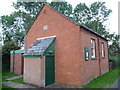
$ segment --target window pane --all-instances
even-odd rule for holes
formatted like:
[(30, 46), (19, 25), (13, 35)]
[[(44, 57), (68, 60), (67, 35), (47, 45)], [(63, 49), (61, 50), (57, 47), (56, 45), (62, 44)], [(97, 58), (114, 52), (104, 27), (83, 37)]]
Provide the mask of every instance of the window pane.
[(93, 39), (91, 39), (91, 53), (93, 59), (95, 56), (95, 40)]
[(102, 52), (102, 57), (104, 57), (105, 56), (104, 51), (104, 43), (102, 43), (102, 48), (101, 46)]

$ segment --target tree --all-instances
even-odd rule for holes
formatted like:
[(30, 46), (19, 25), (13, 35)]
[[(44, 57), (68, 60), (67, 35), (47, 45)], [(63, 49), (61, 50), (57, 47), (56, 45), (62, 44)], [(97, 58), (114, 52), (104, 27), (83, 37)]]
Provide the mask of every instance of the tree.
[(120, 54), (120, 44), (119, 46), (120, 42), (119, 44), (120, 35), (111, 34), (109, 35), (112, 42), (111, 43), (109, 46), (109, 54), (112, 55), (116, 55)]
[(93, 3), (89, 6), (88, 7), (85, 3), (81, 3), (76, 6), (74, 10), (73, 18), (80, 23), (88, 27), (93, 30), (93, 31), (98, 33), (98, 34), (106, 36), (103, 34), (106, 33), (107, 30), (106, 29), (105, 25), (102, 24), (108, 19), (108, 17), (112, 11), (111, 10), (106, 8), (105, 3), (106, 2), (95, 2)]
[(72, 5), (66, 2), (51, 2), (49, 5), (51, 6), (59, 12), (68, 17), (71, 17), (72, 13), (73, 10)]
[(85, 3), (81, 3), (76, 6), (74, 10), (74, 19), (79, 22), (83, 24), (90, 22), (89, 23), (92, 21), (96, 21), (103, 22), (107, 20), (108, 18), (108, 17), (112, 11), (111, 10), (106, 8), (105, 3), (106, 2), (95, 2), (93, 3), (89, 6), (88, 7)]
[(106, 37), (106, 35), (108, 35), (107, 31), (105, 27), (102, 22), (94, 21), (90, 21), (92, 22), (86, 22), (85, 25), (86, 26), (93, 30), (95, 32), (96, 32), (100, 35)]
[(16, 2), (18, 3), (13, 3), (13, 7), (17, 10), (25, 11), (27, 13), (33, 18), (35, 18), (39, 12), (42, 7), (44, 3), (42, 2)]
[[(33, 16), (34, 19), (38, 14), (44, 3), (44, 2), (16, 2), (18, 3), (13, 3), (13, 5), (15, 9), (20, 10), (26, 11), (26, 13), (28, 13), (32, 16)], [(55, 9), (66, 16), (68, 16), (69, 17), (72, 13), (73, 9), (72, 11), (72, 5), (67, 2), (50, 2), (52, 3), (45, 2), (48, 4)]]
[(7, 41), (2, 47), (2, 53), (3, 55), (8, 54), (9, 54), (11, 50), (17, 50), (21, 48), (17, 46), (16, 46), (14, 41)]
[[(4, 44), (8, 41), (14, 41), (17, 46), (23, 46), (24, 42), (24, 39), (23, 41), (25, 33), (27, 29), (28, 29), (31, 24), (31, 16), (28, 14), (24, 12), (19, 10), (20, 11), (16, 11), (11, 14), (8, 16), (9, 15), (3, 16), (1, 18), (2, 27), (3, 31), (2, 29), (3, 37)], [(29, 23), (28, 21), (29, 19)]]
[[(43, 5), (43, 2), (28, 2), (30, 3), (24, 2), (16, 2), (18, 3), (13, 3), (14, 8), (18, 10), (16, 11), (15, 11), (11, 14), (10, 15), (2, 16), (1, 19), (3, 31), (3, 39), (5, 44), (8, 41), (12, 41), (10, 40), (14, 41), (17, 46), (23, 46), (24, 42), (24, 38), (25, 34), (31, 26), (31, 25), (35, 19)], [(62, 2), (58, 3), (58, 2), (53, 3), (54, 2), (50, 3), (50, 7), (51, 6), (56, 9), (63, 14), (67, 16), (70, 16), (72, 12), (72, 5), (71, 5), (66, 2)]]

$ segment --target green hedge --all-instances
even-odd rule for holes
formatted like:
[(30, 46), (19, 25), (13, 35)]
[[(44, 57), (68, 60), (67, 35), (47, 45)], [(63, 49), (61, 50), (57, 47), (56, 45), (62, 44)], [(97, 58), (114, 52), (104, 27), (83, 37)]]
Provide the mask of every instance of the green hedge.
[(109, 58), (109, 62), (112, 62), (112, 68), (119, 67), (120, 67), (120, 57), (114, 56), (113, 56)]

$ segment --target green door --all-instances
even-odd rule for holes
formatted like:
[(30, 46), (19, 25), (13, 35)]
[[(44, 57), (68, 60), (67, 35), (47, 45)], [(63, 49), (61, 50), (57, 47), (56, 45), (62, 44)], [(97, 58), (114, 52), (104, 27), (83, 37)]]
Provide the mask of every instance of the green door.
[(55, 78), (54, 65), (54, 56), (46, 56), (45, 70), (45, 84), (46, 86), (54, 83), (55, 82)]

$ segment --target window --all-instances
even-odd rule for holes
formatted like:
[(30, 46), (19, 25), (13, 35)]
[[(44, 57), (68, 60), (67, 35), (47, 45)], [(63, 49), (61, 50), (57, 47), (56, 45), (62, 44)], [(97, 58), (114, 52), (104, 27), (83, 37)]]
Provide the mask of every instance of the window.
[(95, 53), (96, 55), (95, 44), (95, 40), (93, 39), (91, 39), (91, 57), (94, 58), (96, 57)]
[(104, 47), (104, 43), (103, 42), (101, 46), (102, 52), (102, 57), (105, 57)]

